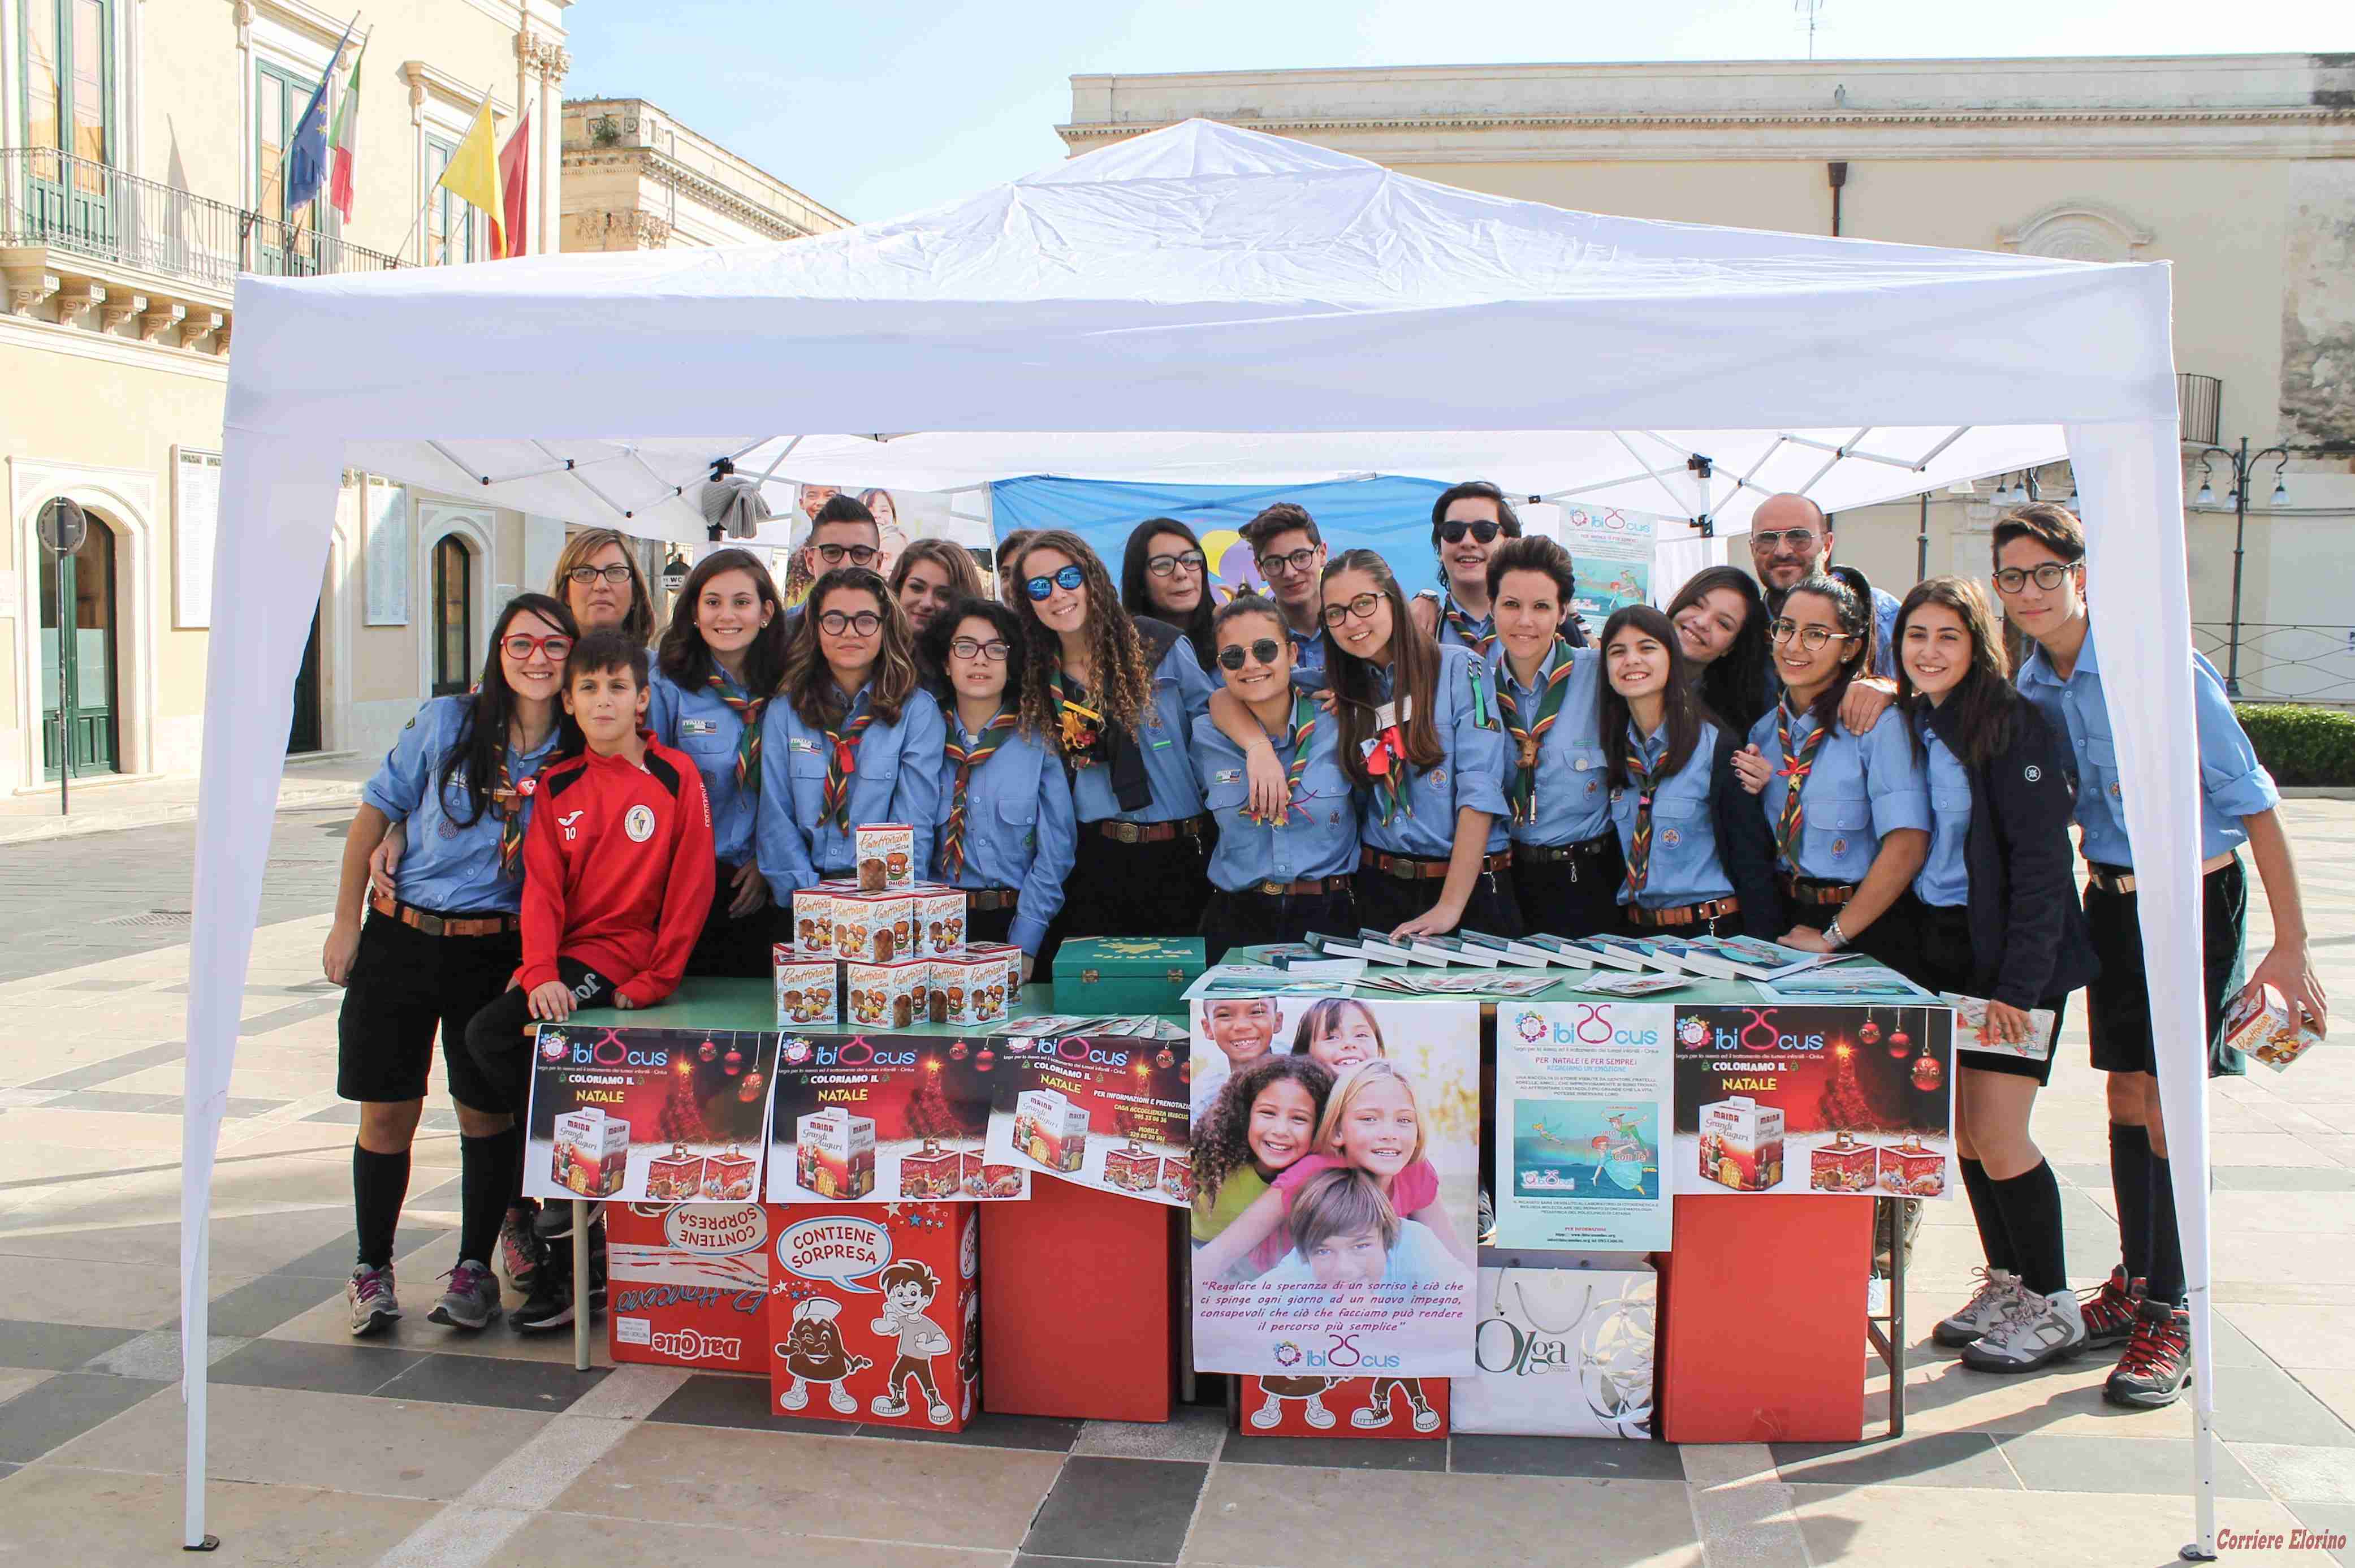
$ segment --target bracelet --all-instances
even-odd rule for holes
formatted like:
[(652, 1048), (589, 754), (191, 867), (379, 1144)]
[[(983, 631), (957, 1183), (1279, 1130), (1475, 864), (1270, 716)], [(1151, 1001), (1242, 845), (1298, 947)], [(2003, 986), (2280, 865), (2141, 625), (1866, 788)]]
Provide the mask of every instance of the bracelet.
[(1836, 913), (1824, 933), (1824, 937), (1832, 951), (1838, 952), (1845, 949), (1849, 944), (1849, 939), (1839, 927), (1838, 917)]

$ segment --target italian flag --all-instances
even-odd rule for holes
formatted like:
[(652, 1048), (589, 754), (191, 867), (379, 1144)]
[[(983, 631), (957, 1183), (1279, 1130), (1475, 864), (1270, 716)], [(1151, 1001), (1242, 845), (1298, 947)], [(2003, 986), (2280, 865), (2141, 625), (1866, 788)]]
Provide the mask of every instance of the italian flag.
[(352, 216), (361, 70), (365, 59), (365, 43), (339, 102), (330, 136), (329, 201), (346, 223)]

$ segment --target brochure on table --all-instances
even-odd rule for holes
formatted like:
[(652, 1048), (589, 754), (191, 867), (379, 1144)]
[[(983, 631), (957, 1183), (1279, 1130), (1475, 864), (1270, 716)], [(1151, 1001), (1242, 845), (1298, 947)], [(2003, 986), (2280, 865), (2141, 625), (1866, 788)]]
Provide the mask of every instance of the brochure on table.
[(524, 1168), (526, 1194), (541, 1199), (584, 1199), (633, 1202), (738, 1202), (757, 1200), (777, 1036), (765, 1032), (544, 1024), (536, 1027)]
[(1003, 1036), (992, 1079), (986, 1159), (992, 1165), (1015, 1166), (1091, 1188), (1176, 1207), (1186, 1207), (1194, 1193), (1188, 1147), (1189, 1043), (1136, 1035), (1041, 1033)]
[(1673, 1209), (1663, 1180), (1663, 1143), (1672, 1125), (1673, 1006), (1664, 1003), (1604, 1001), (1533, 1004), (1498, 1008), (1495, 1169), (1490, 1186), (1499, 1249), (1652, 1252), (1669, 1249)]
[(1028, 1171), (985, 1157), (995, 1070), (1005, 1042), (924, 1034), (787, 1034), (778, 1052), (765, 1195), (771, 1203), (1018, 1200), (1028, 1196)]

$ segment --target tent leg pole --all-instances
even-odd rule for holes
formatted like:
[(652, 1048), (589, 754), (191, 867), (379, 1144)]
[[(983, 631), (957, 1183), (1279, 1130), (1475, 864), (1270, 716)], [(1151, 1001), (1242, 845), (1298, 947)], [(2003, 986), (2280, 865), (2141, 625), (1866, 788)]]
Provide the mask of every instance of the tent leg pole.
[(208, 1354), (209, 1303), (203, 1284), (208, 1273), (208, 1220), (199, 1227), (190, 1276), (201, 1283), (194, 1289), (186, 1289), (182, 1339), (186, 1434), (183, 1551), (197, 1552), (217, 1551), (219, 1538), (206, 1531)]
[(595, 1207), (585, 1200), (572, 1200), (572, 1296), (574, 1306), (574, 1359), (576, 1371), (585, 1371), (591, 1369), (591, 1360), (589, 1323), (591, 1315), (589, 1252), (591, 1242), (588, 1229)]

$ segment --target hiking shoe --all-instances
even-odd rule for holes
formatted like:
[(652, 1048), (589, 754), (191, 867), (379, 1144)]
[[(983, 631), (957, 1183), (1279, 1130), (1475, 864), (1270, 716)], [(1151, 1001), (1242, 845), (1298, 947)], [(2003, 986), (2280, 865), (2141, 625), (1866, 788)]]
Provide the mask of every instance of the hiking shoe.
[(2086, 1332), (2086, 1349), (2100, 1349), (2127, 1339), (2133, 1332), (2145, 1285), (2141, 1280), (2128, 1281), (2122, 1266), (2114, 1268), (2107, 1281), (2080, 1296), (2081, 1314)]
[(2108, 1403), (2137, 1408), (2161, 1408), (2177, 1401), (2190, 1375), (2188, 1310), (2146, 1300), (2140, 1307), (2126, 1349), (2105, 1385), (2104, 1396)]
[(1977, 1371), (2005, 1373), (2026, 1372), (2078, 1354), (2083, 1349), (2085, 1331), (2076, 1294), (2068, 1287), (2044, 1296), (2022, 1287), (2017, 1288), (1999, 1321), (1979, 1339), (1962, 1348), (1963, 1364)]
[(450, 1284), (434, 1308), (429, 1314), (429, 1322), (470, 1330), (481, 1330), (501, 1314), (501, 1294), (497, 1280), (486, 1264), (471, 1260), (463, 1260), (444, 1276)]
[(379, 1268), (356, 1267), (348, 1282), (346, 1294), (349, 1314), (349, 1332), (354, 1337), (367, 1337), (378, 1332), (403, 1316), (397, 1298), (393, 1267), (389, 1264)]
[(2022, 1290), (2019, 1280), (2010, 1271), (1980, 1267), (1973, 1271), (1980, 1284), (1966, 1304), (1958, 1311), (1939, 1321), (1932, 1332), (1934, 1344), (1949, 1348), (1964, 1348), (1994, 1329)]
[(518, 1332), (537, 1332), (570, 1327), (575, 1318), (570, 1273), (570, 1241), (562, 1237), (545, 1248), (535, 1270), (527, 1299), (509, 1316), (511, 1324)]
[(533, 1243), (533, 1221), (539, 1208), (536, 1200), (526, 1199), (506, 1210), (498, 1234), (498, 1254), (500, 1263), (511, 1283), (520, 1290), (527, 1289), (537, 1263), (537, 1249)]

